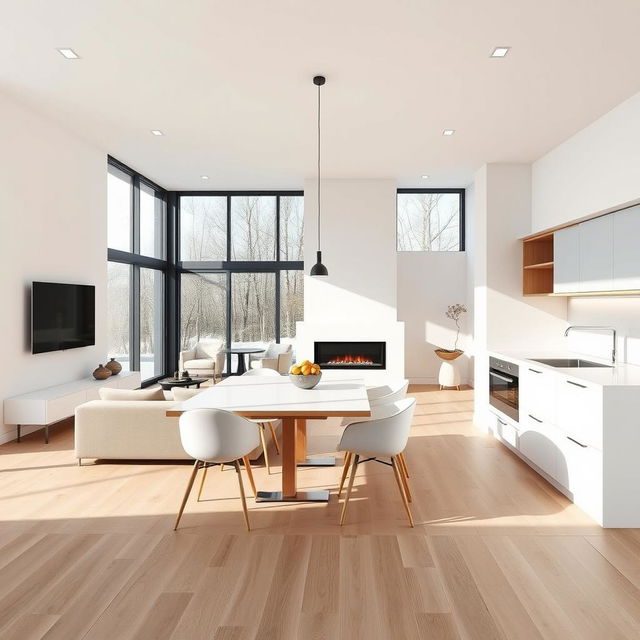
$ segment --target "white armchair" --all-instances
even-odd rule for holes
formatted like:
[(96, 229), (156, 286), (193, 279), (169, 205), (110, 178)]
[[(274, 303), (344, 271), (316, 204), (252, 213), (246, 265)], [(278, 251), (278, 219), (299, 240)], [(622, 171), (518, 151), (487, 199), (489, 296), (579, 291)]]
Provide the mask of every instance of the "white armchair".
[(292, 362), (292, 344), (283, 344), (272, 342), (264, 353), (255, 355), (250, 357), (250, 369), (268, 368), (275, 370), (282, 374), (288, 373)]
[(225, 364), (224, 342), (219, 339), (209, 339), (199, 341), (192, 349), (181, 351), (179, 355), (179, 371), (186, 370), (195, 377), (202, 376), (207, 377), (211, 377), (215, 380), (216, 376), (221, 376)]

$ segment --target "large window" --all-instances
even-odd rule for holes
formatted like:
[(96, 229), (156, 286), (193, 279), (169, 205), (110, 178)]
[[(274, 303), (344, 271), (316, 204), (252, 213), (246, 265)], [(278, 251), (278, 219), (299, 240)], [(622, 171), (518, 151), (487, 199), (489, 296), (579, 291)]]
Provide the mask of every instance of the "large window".
[[(180, 299), (180, 347), (186, 349), (205, 338), (219, 338), (234, 346), (265, 346), (272, 341), (294, 342), (296, 322), (303, 318), (303, 195), (298, 192), (266, 193), (200, 193), (178, 194)], [(227, 366), (235, 367), (235, 361), (228, 360)]]
[(464, 189), (426, 189), (416, 190), (400, 189), (397, 196), (397, 251), (464, 251)]
[(170, 266), (166, 258), (167, 250), (167, 226), (166, 192), (139, 174), (110, 158), (108, 168), (107, 194), (108, 198), (108, 356), (117, 358), (125, 370), (141, 371), (142, 382), (151, 382), (165, 375), (168, 369), (165, 354), (167, 345), (165, 327), (166, 275)]

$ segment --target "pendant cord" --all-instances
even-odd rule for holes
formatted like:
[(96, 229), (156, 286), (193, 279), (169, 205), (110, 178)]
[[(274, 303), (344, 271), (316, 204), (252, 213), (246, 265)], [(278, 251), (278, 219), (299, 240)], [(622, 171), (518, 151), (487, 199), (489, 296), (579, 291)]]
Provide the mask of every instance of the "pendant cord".
[(318, 251), (321, 251), (320, 240), (320, 228), (321, 206), (321, 198), (320, 189), (321, 181), (320, 177), (321, 163), (321, 151), (320, 147), (321, 143), (321, 125), (320, 114), (321, 110), (320, 97), (320, 85), (318, 85), (318, 105), (317, 128), (318, 135), (317, 156), (317, 195), (318, 217), (318, 228), (317, 232), (318, 238)]

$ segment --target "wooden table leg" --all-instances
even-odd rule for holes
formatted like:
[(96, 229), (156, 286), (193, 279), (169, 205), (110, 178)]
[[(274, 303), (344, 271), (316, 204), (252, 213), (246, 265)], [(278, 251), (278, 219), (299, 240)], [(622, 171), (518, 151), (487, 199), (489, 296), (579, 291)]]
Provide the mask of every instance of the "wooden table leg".
[(295, 418), (291, 417), (282, 417), (282, 493), (283, 497), (287, 498), (295, 497), (297, 492), (297, 484), (296, 480), (297, 470), (297, 447), (296, 443), (297, 437), (297, 427)]
[(307, 440), (306, 419), (302, 418), (298, 418), (296, 421), (296, 458), (297, 462), (305, 462), (307, 457)]

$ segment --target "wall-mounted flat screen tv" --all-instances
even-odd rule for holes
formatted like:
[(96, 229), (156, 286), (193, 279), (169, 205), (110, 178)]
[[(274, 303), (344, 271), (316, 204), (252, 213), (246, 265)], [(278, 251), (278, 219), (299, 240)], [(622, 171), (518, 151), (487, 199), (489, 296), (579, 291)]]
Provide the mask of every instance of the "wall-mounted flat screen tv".
[(95, 344), (95, 287), (90, 285), (82, 285), (40, 282), (33, 282), (31, 306), (32, 312), (32, 354), (89, 346)]

